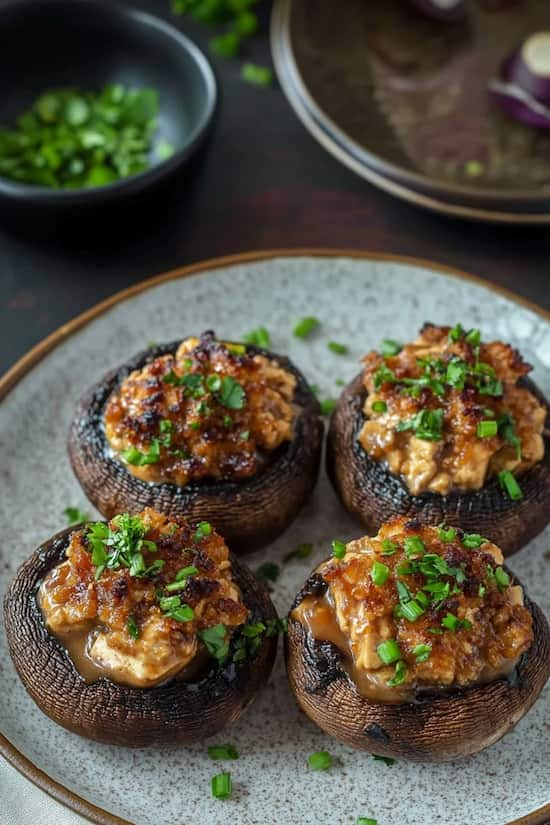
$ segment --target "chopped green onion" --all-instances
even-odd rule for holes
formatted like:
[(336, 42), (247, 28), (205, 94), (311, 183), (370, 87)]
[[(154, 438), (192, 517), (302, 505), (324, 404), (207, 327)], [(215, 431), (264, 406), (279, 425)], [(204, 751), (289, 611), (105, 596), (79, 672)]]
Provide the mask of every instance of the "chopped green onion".
[(68, 525), (78, 524), (83, 523), (89, 520), (89, 514), (75, 507), (67, 507), (63, 512), (67, 519)]
[(348, 347), (340, 343), (333, 341), (329, 341), (327, 344), (327, 348), (331, 351), (336, 354), (343, 355), (348, 353)]
[(329, 752), (323, 751), (312, 753), (308, 758), (308, 762), (310, 769), (317, 771), (323, 771), (329, 769), (333, 763), (333, 759)]
[(395, 640), (386, 640), (377, 645), (377, 653), (383, 664), (388, 665), (398, 661), (398, 660), (402, 659), (402, 654), (398, 644)]
[(479, 598), (483, 598), (485, 596), (486, 592), (486, 587), (482, 584), (480, 584), (478, 588), (478, 596)]
[(387, 404), (385, 401), (381, 400), (377, 400), (372, 403), (372, 409), (374, 412), (383, 413), (387, 411)]
[(452, 342), (457, 342), (462, 338), (464, 334), (464, 330), (461, 324), (457, 323), (449, 332), (449, 340)]
[(211, 759), (218, 760), (235, 760), (239, 758), (239, 753), (233, 745), (229, 744), (222, 745), (208, 746), (208, 754)]
[(464, 619), (460, 619), (455, 615), (449, 612), (441, 621), (441, 625), (450, 631), (455, 632), (461, 629), (471, 629), (472, 623), (468, 620)]
[(266, 328), (262, 326), (255, 329), (243, 336), (243, 340), (247, 343), (266, 349), (269, 348), (271, 343), (270, 334)]
[(398, 544), (388, 539), (384, 539), (382, 542), (382, 546), (383, 550), (381, 555), (385, 556), (389, 556), (393, 555), (397, 552), (398, 548)]
[(374, 560), (370, 573), (371, 578), (375, 585), (380, 586), (384, 585), (389, 577), (390, 571), (389, 567), (382, 563)]
[(407, 672), (407, 667), (406, 663), (402, 659), (396, 663), (395, 674), (393, 678), (387, 681), (387, 685), (391, 687), (396, 687), (402, 684), (405, 680)]
[(278, 578), (280, 574), (280, 568), (277, 564), (270, 562), (265, 562), (256, 569), (255, 573), (256, 577), (262, 581), (266, 581), (275, 582)]
[(227, 799), (231, 797), (232, 789), (231, 774), (228, 772), (223, 772), (212, 777), (211, 784), (212, 797), (219, 799)]
[(404, 542), (404, 549), (405, 555), (409, 558), (413, 558), (421, 556), (426, 552), (426, 548), (422, 539), (418, 536), (414, 536), (410, 537), (407, 537)]
[(242, 67), (241, 72), (241, 78), (245, 81), (254, 85), (266, 87), (271, 85), (273, 80), (273, 71), (268, 67), (262, 67), (247, 61)]
[(505, 470), (498, 473), (498, 480), (501, 486), (507, 493), (510, 499), (516, 501), (523, 498), (523, 493), (520, 486), (512, 472), (508, 470)]
[(217, 374), (214, 373), (207, 376), (206, 381), (206, 385), (208, 389), (212, 392), (217, 392), (221, 389), (222, 383), (221, 377)]
[(414, 622), (425, 613), (424, 608), (414, 599), (400, 603), (400, 615), (409, 621)]
[(442, 440), (443, 418), (445, 412), (441, 409), (423, 409), (416, 414), (412, 419), (399, 421), (395, 428), (397, 432), (412, 429), (416, 437), (423, 440), (439, 441)]
[(338, 559), (343, 559), (346, 553), (346, 544), (339, 540), (333, 540), (331, 544), (332, 548), (333, 556)]
[(361, 816), (357, 818), (355, 825), (378, 825), (378, 823), (376, 819), (364, 817)]
[(320, 325), (320, 321), (314, 317), (305, 317), (298, 321), (293, 330), (294, 336), (302, 339), (307, 337)]
[(135, 616), (129, 615), (127, 622), (127, 627), (129, 635), (136, 641), (139, 637), (139, 629), (134, 617)]
[(456, 538), (457, 534), (456, 529), (452, 527), (448, 527), (444, 525), (440, 525), (438, 529), (438, 533), (440, 540), (446, 543), (450, 543)]
[(510, 584), (510, 578), (507, 572), (501, 567), (497, 567), (494, 572), (495, 579), (499, 590), (505, 590)]
[(515, 420), (509, 413), (505, 413), (499, 418), (498, 423), (499, 432), (502, 438), (509, 444), (516, 448), (516, 456), (519, 461), (522, 455), (521, 440), (515, 430)]
[(325, 399), (320, 402), (321, 413), (323, 416), (330, 415), (334, 410), (336, 408), (337, 402), (335, 399)]
[(228, 58), (229, 57), (235, 57), (239, 52), (242, 38), (238, 32), (232, 31), (228, 31), (209, 40), (209, 49), (215, 54), (220, 57)]
[(313, 548), (313, 543), (301, 543), (295, 548), (286, 554), (283, 558), (283, 562), (286, 563), (294, 559), (303, 559), (307, 558), (311, 555)]
[(383, 339), (381, 349), (382, 355), (388, 357), (395, 356), (399, 354), (402, 349), (402, 345), (392, 339)]
[(473, 346), (479, 346), (481, 342), (481, 333), (479, 329), (471, 329), (465, 337), (466, 341)]
[(479, 534), (464, 534), (462, 541), (463, 545), (467, 548), (471, 549), (478, 548), (483, 544), (487, 542), (488, 540)]
[(483, 420), (478, 423), (476, 432), (478, 437), (483, 438), (496, 436), (498, 433), (498, 425), (497, 421), (493, 420)]
[(205, 537), (211, 535), (212, 531), (212, 525), (204, 520), (197, 525), (196, 530), (194, 536), (195, 541), (199, 542)]
[(412, 652), (415, 657), (417, 662), (420, 663), (427, 661), (432, 651), (432, 646), (427, 644), (417, 644), (412, 650)]

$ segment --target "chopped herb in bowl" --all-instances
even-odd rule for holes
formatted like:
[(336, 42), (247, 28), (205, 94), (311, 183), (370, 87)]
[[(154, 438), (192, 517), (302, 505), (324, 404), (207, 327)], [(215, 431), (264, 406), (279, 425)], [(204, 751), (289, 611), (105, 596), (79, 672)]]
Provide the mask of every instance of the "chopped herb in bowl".
[(47, 91), (38, 97), (29, 109), (20, 115), (12, 128), (0, 127), (0, 176), (22, 183), (59, 189), (92, 188), (102, 186), (147, 170), (154, 155), (162, 162), (173, 154), (173, 147), (164, 139), (155, 144), (159, 106), (159, 94), (154, 89), (128, 89), (120, 85), (107, 85), (100, 92), (60, 89)]

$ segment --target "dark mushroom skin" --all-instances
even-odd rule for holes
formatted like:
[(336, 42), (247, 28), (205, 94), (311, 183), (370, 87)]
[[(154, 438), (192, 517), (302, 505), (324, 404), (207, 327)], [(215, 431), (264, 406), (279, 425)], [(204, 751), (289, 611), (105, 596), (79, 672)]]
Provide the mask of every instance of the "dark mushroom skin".
[[(290, 616), (285, 651), (288, 674), (291, 687), (302, 710), (325, 732), (351, 747), (384, 756), (420, 762), (441, 762), (471, 755), (495, 743), (521, 719), (537, 699), (550, 675), (550, 629), (542, 610), (523, 593), (533, 619), (534, 643), (521, 658), (513, 674), (487, 683), (439, 693), (434, 691), (417, 695), (412, 702), (393, 704), (373, 703), (359, 693), (350, 677), (341, 666), (342, 653), (330, 642), (316, 640), (300, 622)], [(319, 574), (312, 574), (293, 604), (293, 609), (308, 595), (321, 595), (328, 586)], [(515, 585), (519, 583), (507, 569)]]
[[(332, 483), (345, 508), (365, 526), (370, 535), (374, 535), (382, 524), (399, 514), (433, 524), (444, 523), (462, 528), (466, 532), (479, 532), (498, 545), (506, 556), (511, 555), (540, 533), (550, 521), (550, 434), (544, 430), (545, 452), (544, 459), (519, 477), (524, 497), (518, 501), (512, 501), (501, 488), (496, 478), (490, 478), (481, 490), (469, 492), (453, 492), (445, 496), (427, 492), (417, 496), (411, 495), (405, 483), (382, 463), (371, 458), (361, 445), (358, 436), (364, 421), (363, 409), (368, 392), (363, 384), (363, 377), (360, 373), (344, 390), (331, 418), (327, 442), (327, 470)], [(549, 404), (541, 392), (531, 380), (525, 379), (521, 382), (549, 410)]]
[[(267, 681), (276, 656), (277, 637), (263, 637), (261, 646), (252, 658), (221, 666), (213, 658), (196, 680), (185, 681), (174, 678), (157, 687), (144, 689), (127, 687), (103, 677), (92, 683), (86, 683), (66, 651), (48, 631), (37, 601), (38, 587), (49, 571), (65, 559), (65, 552), (74, 526), (60, 532), (38, 548), (28, 561), (22, 565), (7, 591), (4, 601), (4, 621), (10, 653), (18, 673), (28, 693), (44, 713), (70, 731), (104, 743), (134, 747), (186, 745), (213, 735), (237, 720)], [(251, 612), (251, 622), (274, 619), (277, 615), (266, 588), (245, 565), (230, 554), (234, 580), (241, 589), (244, 602)]]
[(158, 357), (176, 351), (181, 340), (144, 351), (122, 366), (110, 372), (91, 388), (82, 399), (70, 429), (68, 447), (72, 468), (86, 495), (104, 517), (109, 518), (120, 512), (136, 513), (147, 507), (152, 507), (169, 516), (183, 515), (190, 520), (212, 522), (226, 539), (231, 550), (241, 554), (253, 551), (271, 542), (289, 526), (315, 487), (319, 470), (323, 433), (319, 404), (303, 376), (288, 359), (248, 344), (247, 352), (277, 360), (281, 367), (294, 375), (297, 381), (294, 402), (299, 408), (295, 422), (293, 439), (276, 450), (259, 473), (244, 481), (234, 482), (190, 483), (184, 486), (167, 483), (150, 483), (141, 480), (129, 473), (122, 461), (113, 454), (105, 437), (102, 419), (106, 402), (111, 394), (130, 373)]

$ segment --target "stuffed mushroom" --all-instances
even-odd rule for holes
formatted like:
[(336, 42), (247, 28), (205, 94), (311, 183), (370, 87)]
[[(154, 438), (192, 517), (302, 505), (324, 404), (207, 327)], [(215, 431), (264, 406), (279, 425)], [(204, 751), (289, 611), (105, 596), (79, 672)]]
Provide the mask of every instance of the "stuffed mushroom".
[(181, 515), (215, 522), (233, 550), (246, 553), (270, 542), (290, 524), (316, 484), (323, 433), (318, 403), (300, 372), (287, 359), (250, 345), (220, 342), (209, 331), (201, 336), (148, 350), (100, 380), (82, 400), (69, 434), (69, 451), (73, 469), (87, 496), (107, 519), (122, 511), (136, 512), (149, 505), (171, 516)]
[(437, 524), (444, 521), (472, 532), (479, 531), (499, 544), (506, 556), (520, 548), (544, 528), (550, 519), (550, 459), (547, 400), (527, 376), (531, 368), (514, 348), (499, 341), (483, 343), (479, 329), (465, 330), (459, 324), (452, 328), (425, 324), (417, 340), (404, 346), (385, 340), (383, 352), (371, 352), (364, 358), (364, 371), (345, 389), (331, 420), (327, 452), (327, 465), (330, 477), (345, 507), (362, 521), (371, 534), (393, 516), (404, 514)]
[(109, 523), (99, 522), (66, 529), (41, 546), (18, 572), (5, 597), (4, 616), (10, 652), (23, 685), (40, 708), (56, 722), (74, 732), (102, 742), (135, 747), (186, 744), (214, 734), (237, 719), (269, 677), (275, 655), (278, 620), (266, 588), (229, 551), (222, 537), (206, 521), (193, 525), (180, 517), (170, 518), (149, 508), (138, 515), (118, 514)]
[(382, 527), (374, 538), (362, 538), (349, 543), (333, 542), (334, 556), (318, 567), (296, 599), (288, 624), (287, 665), (291, 686), (302, 709), (319, 727), (348, 745), (382, 755), (421, 761), (442, 761), (472, 754), (499, 740), (530, 709), (550, 675), (550, 631), (543, 613), (526, 595), (521, 585), (504, 566), (501, 550), (479, 534), (468, 534), (452, 527), (434, 527), (400, 518)]

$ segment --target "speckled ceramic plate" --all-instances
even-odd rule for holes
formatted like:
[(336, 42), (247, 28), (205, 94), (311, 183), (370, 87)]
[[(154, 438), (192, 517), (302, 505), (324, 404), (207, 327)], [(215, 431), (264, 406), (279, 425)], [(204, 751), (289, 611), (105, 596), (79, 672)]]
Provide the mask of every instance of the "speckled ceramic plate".
[[(535, 380), (550, 393), (550, 317), (476, 281), (430, 264), (366, 255), (271, 253), (240, 256), (168, 274), (117, 296), (59, 331), (25, 358), (1, 383), (2, 526), (0, 590), (35, 547), (64, 524), (63, 509), (71, 504), (90, 510), (70, 469), (66, 451), (66, 432), (78, 397), (108, 367), (119, 363), (152, 340), (167, 340), (213, 327), (220, 336), (236, 338), (261, 323), (272, 331), (273, 349), (288, 353), (325, 397), (337, 395), (336, 379), (349, 379), (356, 373), (360, 356), (388, 333), (407, 340), (425, 320), (481, 326), (485, 334), (513, 341), (535, 366)], [(2, 633), (0, 637), (0, 724), (4, 756), (47, 791), (97, 822), (143, 825), (305, 825), (309, 823), (352, 825), (359, 815), (377, 818), (379, 825), (503, 825), (510, 822), (539, 825), (550, 818), (550, 684), (529, 714), (508, 736), (487, 751), (459, 763), (426, 766), (401, 762), (392, 767), (333, 742), (299, 712), (287, 684), (282, 655), (266, 690), (233, 729), (217, 739), (236, 743), (242, 757), (231, 765), (236, 793), (230, 802), (211, 799), (209, 781), (217, 766), (206, 755), (206, 745), (162, 751), (132, 751), (91, 743), (56, 726), (35, 707), (16, 678)], [(253, 567), (268, 559), (277, 560), (300, 541), (314, 541), (314, 555), (308, 561), (287, 564), (273, 594), (282, 614), (313, 565), (327, 555), (330, 538), (357, 536), (361, 531), (345, 514), (323, 475), (313, 497), (297, 521), (275, 544), (247, 559)], [(511, 566), (543, 608), (550, 612), (550, 534), (546, 533), (511, 559)], [(322, 331), (306, 342), (292, 337), (293, 320), (307, 314), (322, 318)], [(309, 753), (326, 748), (338, 759), (329, 773), (312, 773), (306, 765)], [(326, 341), (332, 338), (349, 344), (350, 355), (343, 357), (327, 352)]]
[(316, 0), (276, 0), (272, 20), (272, 51), (279, 80), (292, 107), (313, 136), (340, 161), (367, 180), (394, 195), (434, 211), (485, 221), (540, 224), (550, 223), (550, 133), (520, 124), (490, 104), (487, 87), (502, 61), (529, 33), (550, 28), (550, 7), (546, 0), (470, 0), (466, 20), (452, 25), (433, 20), (418, 11), (408, 0), (345, 0), (321, 3)]

